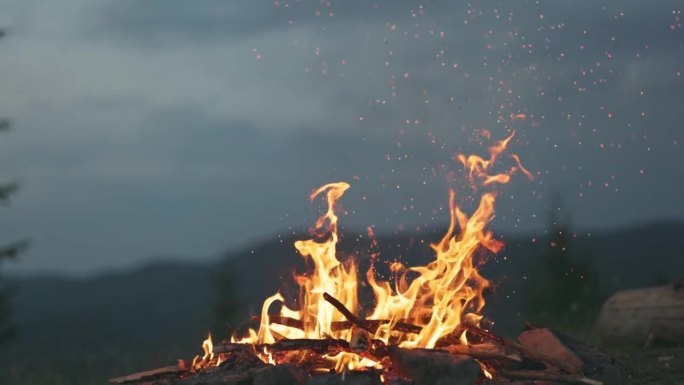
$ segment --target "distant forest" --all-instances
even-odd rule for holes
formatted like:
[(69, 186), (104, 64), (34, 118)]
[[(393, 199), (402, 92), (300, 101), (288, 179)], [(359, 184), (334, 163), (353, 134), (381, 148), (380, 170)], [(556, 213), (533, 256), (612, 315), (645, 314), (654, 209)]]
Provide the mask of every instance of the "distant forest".
[[(189, 358), (201, 352), (200, 343), (212, 329), (216, 339), (225, 338), (253, 315), (259, 314), (262, 301), (281, 287), (287, 290), (293, 267), (303, 270), (302, 260), (292, 246), (291, 240), (263, 242), (247, 249), (229, 253), (218, 263), (206, 265), (172, 263), (151, 265), (135, 271), (105, 275), (83, 280), (46, 277), (12, 280), (15, 323), (19, 326), (16, 338), (0, 347), (0, 383), (9, 385), (54, 384), (95, 384), (118, 375), (170, 364), (178, 357)], [(483, 268), (483, 275), (495, 282), (496, 290), (489, 294), (484, 314), (494, 321), (496, 332), (511, 335), (519, 331), (525, 321), (532, 320), (561, 327), (578, 322), (590, 333), (590, 323), (596, 309), (609, 295), (619, 289), (649, 286), (676, 279), (684, 269), (684, 223), (672, 222), (578, 236), (561, 228), (550, 230), (547, 239), (501, 237), (508, 244), (500, 254), (491, 258)], [(432, 258), (427, 246), (408, 236), (379, 236), (378, 246), (381, 258), (398, 258), (409, 264), (421, 263)], [(362, 269), (368, 257), (368, 246), (356, 243), (353, 236), (346, 236), (340, 245), (341, 255), (354, 255), (361, 260)], [(441, 233), (420, 234), (421, 239), (437, 240)], [(557, 308), (547, 307), (552, 296)], [(562, 279), (549, 280), (554, 274), (563, 275)]]

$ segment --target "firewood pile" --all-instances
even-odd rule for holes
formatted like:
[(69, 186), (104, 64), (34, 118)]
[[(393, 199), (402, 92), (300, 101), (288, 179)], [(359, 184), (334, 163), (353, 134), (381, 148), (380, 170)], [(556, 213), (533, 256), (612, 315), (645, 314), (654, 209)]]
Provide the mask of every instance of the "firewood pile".
[[(109, 380), (115, 384), (160, 385), (333, 385), (340, 384), (363, 385), (393, 385), (560, 384), (619, 385), (627, 383), (622, 371), (611, 356), (571, 338), (550, 330), (529, 325), (516, 341), (498, 336), (479, 326), (463, 324), (455, 332), (441, 338), (433, 349), (407, 349), (372, 339), (367, 330), (381, 321), (359, 319), (331, 296), (325, 298), (346, 316), (348, 322), (339, 322), (336, 327), (354, 329), (352, 341), (331, 338), (323, 339), (281, 339), (271, 344), (232, 343), (225, 341), (211, 346), (211, 351), (202, 358), (193, 362), (180, 359), (176, 365)], [(356, 354), (379, 363), (378, 368), (337, 372), (324, 357), (334, 356), (343, 352)], [(405, 333), (417, 332), (420, 328), (408, 323), (397, 323), (395, 328)], [(283, 323), (296, 328), (297, 320), (274, 316), (271, 322)], [(461, 342), (461, 335), (467, 335), (468, 345)], [(264, 362), (263, 354), (268, 354), (270, 363)]]
[[(503, 155), (516, 132), (512, 132), (508, 137), (490, 145), (488, 159), (475, 155), (458, 154), (455, 158), (461, 163), (465, 178), (480, 202), (470, 217), (457, 206), (455, 189), (449, 191), (450, 225), (440, 241), (430, 244), (435, 259), (424, 265), (406, 266), (398, 261), (388, 261), (388, 272), (384, 276), (376, 270), (379, 252), (370, 226), (369, 267), (363, 281), (355, 258), (337, 258), (336, 249), (339, 240), (337, 202), (351, 186), (344, 182), (329, 183), (313, 191), (309, 200), (325, 197), (327, 209), (311, 231), (314, 238), (295, 242), (294, 246), (311, 268), (308, 272), (292, 274), (301, 294), (298, 301), (289, 301), (279, 292), (264, 300), (258, 329), (250, 329), (250, 333), (214, 345), (210, 337), (203, 342), (204, 356), (172, 366), (110, 380), (114, 384), (177, 385), (304, 385), (381, 385), (581, 384), (588, 385), (624, 385), (620, 370), (611, 357), (576, 341), (547, 329), (531, 327), (515, 341), (495, 335), (482, 315), (486, 291), (493, 285), (477, 271), (490, 255), (499, 252), (504, 246), (487, 227), (493, 218), (496, 193), (489, 190), (500, 184), (506, 184), (516, 172), (533, 177), (522, 165), (517, 154)], [(494, 171), (495, 162), (507, 159), (511, 165), (502, 172)], [(364, 290), (373, 297), (364, 298)]]

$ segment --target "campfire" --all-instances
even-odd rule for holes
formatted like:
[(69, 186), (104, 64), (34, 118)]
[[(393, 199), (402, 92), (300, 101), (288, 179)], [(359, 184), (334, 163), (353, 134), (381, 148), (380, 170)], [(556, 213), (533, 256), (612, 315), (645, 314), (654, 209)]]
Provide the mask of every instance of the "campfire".
[[(616, 382), (616, 368), (609, 356), (550, 330), (529, 325), (517, 341), (498, 336), (490, 331), (492, 324), (482, 315), (485, 304), (484, 293), (492, 284), (477, 271), (487, 256), (500, 251), (504, 246), (487, 227), (493, 218), (496, 198), (495, 187), (507, 183), (515, 173), (533, 177), (515, 154), (505, 154), (515, 132), (490, 147), (488, 157), (457, 155), (454, 159), (461, 164), (472, 192), (478, 195), (479, 205), (469, 216), (456, 205), (456, 192), (451, 189), (449, 197), (450, 225), (442, 239), (431, 245), (435, 259), (423, 266), (406, 266), (399, 262), (389, 264), (392, 276), (387, 280), (380, 279), (375, 269), (379, 256), (371, 252), (369, 268), (362, 277), (357, 263), (352, 257), (341, 261), (336, 252), (339, 239), (337, 210), (339, 201), (350, 186), (343, 182), (327, 184), (314, 191), (309, 199), (325, 198), (328, 210), (316, 221), (312, 239), (297, 241), (294, 246), (311, 267), (311, 271), (294, 275), (301, 297), (293, 305), (279, 292), (263, 301), (258, 328), (216, 343), (210, 335), (202, 344), (204, 354), (190, 361), (179, 360), (177, 365), (113, 379), (112, 383), (169, 384), (464, 384), (510, 383), (527, 384), (536, 382), (598, 385)], [(360, 285), (372, 292), (372, 300), (363, 299)], [(505, 171), (494, 172), (495, 167), (503, 163), (510, 162)]]

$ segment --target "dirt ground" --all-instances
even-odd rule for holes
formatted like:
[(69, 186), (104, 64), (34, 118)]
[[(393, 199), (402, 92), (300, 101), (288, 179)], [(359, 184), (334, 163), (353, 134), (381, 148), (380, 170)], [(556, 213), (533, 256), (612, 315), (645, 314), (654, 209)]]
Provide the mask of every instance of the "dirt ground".
[(684, 347), (662, 347), (640, 348), (631, 347), (627, 348), (613, 348), (609, 350), (623, 365), (631, 380), (633, 385), (684, 385)]

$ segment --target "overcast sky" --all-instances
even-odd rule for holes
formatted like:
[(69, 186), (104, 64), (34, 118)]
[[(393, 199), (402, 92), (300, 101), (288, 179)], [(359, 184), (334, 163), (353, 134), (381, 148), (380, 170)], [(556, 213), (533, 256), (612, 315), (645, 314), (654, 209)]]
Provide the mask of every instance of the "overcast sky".
[[(579, 232), (684, 218), (682, 139), (684, 116), (684, 34), (680, 0), (489, 1), (307, 0), (286, 1), (220, 0), (0, 0), (0, 24), (10, 32), (0, 42), (0, 115), (13, 121), (13, 131), (0, 135), (0, 179), (20, 181), (21, 190), (0, 214), (0, 242), (30, 237), (33, 247), (8, 269), (16, 273), (47, 272), (82, 275), (114, 268), (129, 268), (157, 258), (208, 260), (236, 247), (302, 230), (318, 215), (320, 207), (307, 201), (308, 192), (322, 184), (343, 179), (353, 185), (342, 203), (349, 212), (341, 220), (348, 230), (374, 225), (381, 232), (409, 232), (445, 224), (449, 172), (459, 168), (451, 159), (458, 152), (486, 153), (475, 132), (486, 127), (496, 139), (517, 130), (512, 149), (537, 176), (532, 182), (520, 177), (501, 190), (494, 227), (500, 233), (536, 236), (545, 230), (551, 190), (562, 192), (565, 211)], [(512, 121), (509, 116), (521, 113), (528, 118)]]

